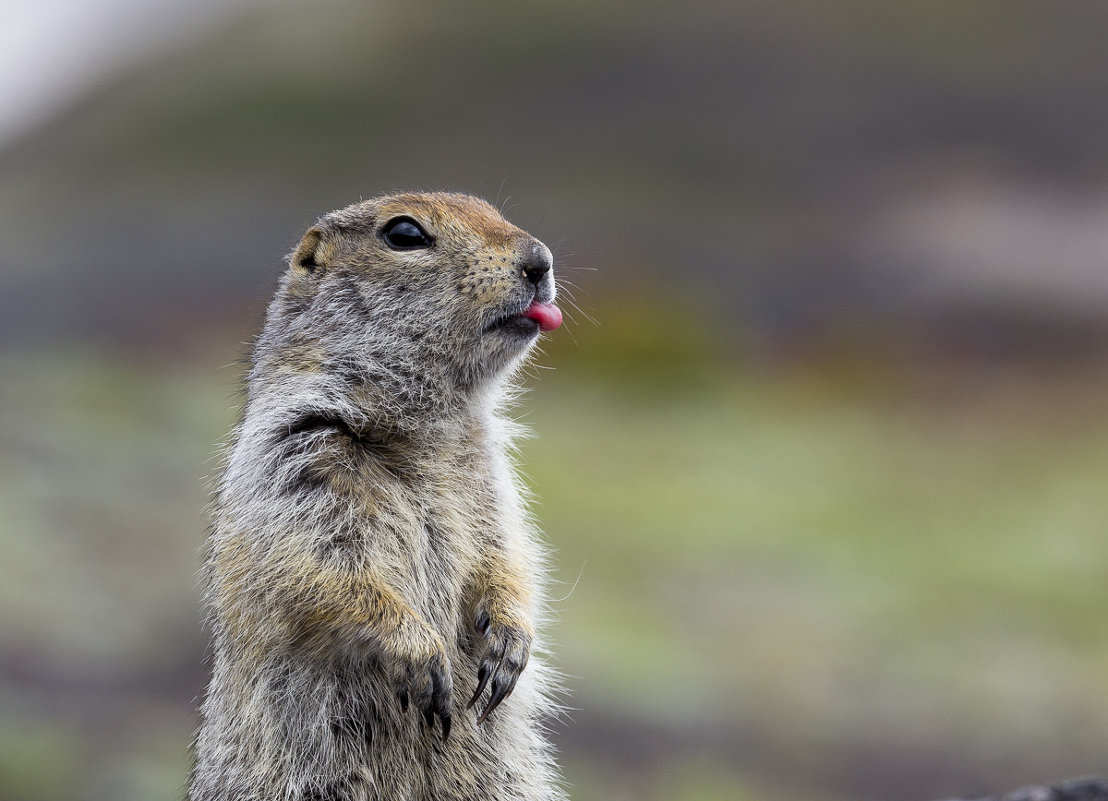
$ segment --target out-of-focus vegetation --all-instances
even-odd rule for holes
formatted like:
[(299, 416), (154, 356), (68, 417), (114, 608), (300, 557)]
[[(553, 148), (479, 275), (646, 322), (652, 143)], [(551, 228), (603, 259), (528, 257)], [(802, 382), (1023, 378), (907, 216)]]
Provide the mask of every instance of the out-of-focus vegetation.
[(602, 281), (633, 285), (642, 280), (687, 292), (732, 335), (753, 330), (777, 347), (791, 347), (860, 325), (880, 328), (882, 337), (935, 337), (955, 324), (993, 352), (1011, 350), (1022, 325), (1048, 311), (1047, 340), (1071, 328), (1104, 330), (1101, 311), (1108, 303), (1102, 265), (1108, 126), (1108, 58), (1102, 45), (1108, 6), (1099, 3), (984, 0), (977, 2), (799, 2), (561, 3), (519, 8), (494, 0), (470, 3), (327, 0), (266, 5), (113, 80), (48, 126), (0, 151), (0, 333), (19, 342), (78, 335), (160, 345), (264, 296), (275, 264), (320, 212), (395, 187), (453, 188), (477, 193), (505, 206), (512, 220), (549, 242), (560, 262), (599, 268)]
[(24, 801), (147, 801), (180, 796), (197, 696), (207, 679), (195, 575), (204, 534), (205, 477), (217, 469), (216, 445), (236, 418), (241, 360), (286, 252), (316, 214), (392, 187), (455, 188), (485, 195), (554, 248), (568, 323), (549, 338), (517, 412), (536, 433), (519, 452), (556, 557), (556, 649), (574, 711), (555, 730), (575, 799), (858, 801), (964, 795), (1107, 769), (1108, 545), (1103, 521), (1108, 470), (1108, 157), (1107, 5), (1075, 2), (915, 2), (571, 3), (536, 5), (330, 2), (266, 5), (111, 81), (42, 130), (0, 151), (0, 696), (0, 798)]
[[(582, 378), (560, 352), (557, 371), (544, 372), (520, 413), (539, 435), (524, 442), (521, 457), (557, 558), (558, 661), (569, 674), (574, 723), (559, 736), (578, 798), (869, 798), (894, 777), (937, 795), (954, 776), (1003, 781), (1087, 770), (1101, 757), (1108, 716), (1101, 680), (1108, 666), (1103, 610), (1108, 545), (1102, 533), (1103, 488), (1108, 478), (1107, 378), (1057, 376), (1050, 382), (1010, 371), (956, 382), (935, 374), (871, 388), (802, 370), (698, 375), (698, 392), (659, 391), (644, 377)], [(73, 351), (5, 360), (3, 403), (4, 612), (7, 708), (0, 795), (27, 799), (172, 798), (183, 777), (192, 698), (203, 682), (193, 573), (202, 536), (202, 472), (214, 468), (210, 444), (234, 421), (236, 368), (201, 360), (174, 369)]]

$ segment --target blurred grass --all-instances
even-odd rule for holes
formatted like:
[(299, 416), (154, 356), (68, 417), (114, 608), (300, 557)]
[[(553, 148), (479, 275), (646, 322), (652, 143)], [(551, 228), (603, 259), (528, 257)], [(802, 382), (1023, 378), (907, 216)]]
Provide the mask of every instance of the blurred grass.
[[(971, 725), (997, 726), (1021, 718), (1030, 703), (1040, 737), (1053, 710), (1083, 708), (1108, 721), (1108, 708), (1097, 689), (1108, 660), (1103, 618), (1107, 550), (1101, 520), (1108, 469), (1108, 426), (1097, 421), (1041, 420), (1037, 410), (1004, 409), (1004, 393), (969, 400), (964, 408), (943, 414), (876, 399), (814, 396), (810, 386), (736, 384), (701, 396), (661, 399), (599, 387), (543, 387), (533, 398), (540, 437), (525, 444), (525, 463), (543, 503), (538, 511), (559, 547), (564, 579), (583, 566), (580, 582), (564, 603), (567, 617), (587, 620), (587, 628), (563, 639), (577, 648), (567, 660), (599, 672), (606, 691), (622, 692), (670, 711), (696, 704), (696, 715), (720, 714), (721, 688), (728, 707), (764, 703), (767, 721), (787, 713), (837, 727), (871, 693), (900, 690), (914, 720), (965, 719)], [(1064, 680), (1042, 687), (1043, 673), (1067, 667)]]
[[(809, 372), (693, 371), (661, 385), (637, 368), (605, 377), (559, 353), (560, 370), (545, 372), (518, 412), (538, 435), (522, 443), (522, 463), (537, 496), (537, 512), (557, 553), (557, 650), (581, 717), (613, 714), (654, 727), (739, 729), (802, 761), (821, 763), (845, 744), (896, 742), (908, 747), (955, 743), (968, 762), (1024, 755), (1031, 763), (1088, 772), (1108, 737), (1106, 604), (1108, 549), (1103, 526), (1104, 488), (1108, 483), (1108, 424), (1103, 377), (1006, 374), (949, 383), (933, 377), (879, 392)], [(210, 454), (235, 416), (237, 370), (189, 360), (172, 369), (107, 354), (68, 351), (5, 358), (0, 427), (0, 541), (9, 557), (0, 563), (0, 625), (5, 646), (4, 697), (18, 700), (0, 728), (0, 741), (16, 743), (0, 766), (0, 798), (173, 798), (183, 778), (194, 694), (203, 680), (194, 573), (203, 536), (203, 475), (215, 467)], [(562, 738), (576, 798), (828, 798), (819, 788), (786, 787), (712, 755), (663, 761), (630, 774), (608, 763), (605, 749), (575, 744), (572, 725)]]

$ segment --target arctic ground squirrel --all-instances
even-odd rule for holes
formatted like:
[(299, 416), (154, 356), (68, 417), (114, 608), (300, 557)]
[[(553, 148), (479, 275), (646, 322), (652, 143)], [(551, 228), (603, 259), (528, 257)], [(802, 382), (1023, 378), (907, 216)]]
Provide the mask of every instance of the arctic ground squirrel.
[(541, 657), (545, 551), (524, 503), (510, 452), (517, 429), (502, 409), (515, 390), (512, 378), (542, 333), (560, 326), (550, 250), (478, 198), (444, 192), (381, 196), (325, 215), (307, 231), (291, 256), (254, 348), (241, 421), (233, 432), (215, 494), (204, 572), (209, 622), (213, 638), (211, 682), (202, 704), (189, 790), (190, 801), (555, 801), (564, 798), (543, 724), (554, 711), (552, 673)]

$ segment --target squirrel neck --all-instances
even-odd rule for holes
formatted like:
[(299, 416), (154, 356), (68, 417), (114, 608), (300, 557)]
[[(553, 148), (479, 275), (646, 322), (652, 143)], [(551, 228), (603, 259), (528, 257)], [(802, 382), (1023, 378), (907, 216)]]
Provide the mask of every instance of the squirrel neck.
[(485, 443), (504, 444), (508, 427), (499, 415), (504, 402), (516, 395), (512, 378), (520, 361), (496, 375), (476, 377), (462, 372), (440, 342), (431, 337), (414, 337), (373, 323), (373, 315), (359, 312), (347, 320), (343, 315), (358, 307), (359, 295), (345, 287), (342, 303), (321, 306), (308, 314), (288, 291), (289, 277), (269, 308), (265, 327), (255, 345), (247, 388), (247, 417), (264, 414), (263, 426), (277, 432), (312, 414), (339, 421), (354, 434), (378, 440), (391, 439), (409, 449), (425, 450)]
[(257, 361), (248, 381), (247, 418), (264, 415), (263, 426), (277, 433), (301, 425), (307, 417), (330, 419), (369, 441), (401, 445), (411, 454), (432, 455), (441, 448), (484, 450), (489, 444), (501, 445), (506, 427), (500, 412), (506, 398), (514, 393), (509, 377), (488, 380), (473, 388), (451, 387), (431, 370), (412, 375), (363, 364), (357, 370), (348, 361), (336, 369), (319, 369), (291, 372), (286, 364), (273, 364)]

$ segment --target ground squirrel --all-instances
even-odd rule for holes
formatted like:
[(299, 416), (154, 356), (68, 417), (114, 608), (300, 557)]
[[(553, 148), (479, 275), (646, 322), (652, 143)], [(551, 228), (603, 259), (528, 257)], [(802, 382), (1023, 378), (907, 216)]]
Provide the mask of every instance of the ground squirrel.
[(292, 255), (253, 352), (245, 406), (216, 489), (205, 573), (213, 649), (213, 675), (202, 708), (189, 791), (190, 801), (479, 801), (563, 799), (541, 723), (552, 711), (550, 670), (533, 656), (542, 609), (543, 551), (523, 503), (508, 453), (516, 430), (500, 411), (515, 371), (542, 331), (559, 326), (550, 252), (540, 241), (506, 222), (492, 205), (464, 195), (411, 193), (376, 198), (327, 214), (308, 230)]

